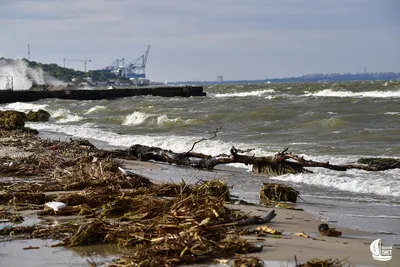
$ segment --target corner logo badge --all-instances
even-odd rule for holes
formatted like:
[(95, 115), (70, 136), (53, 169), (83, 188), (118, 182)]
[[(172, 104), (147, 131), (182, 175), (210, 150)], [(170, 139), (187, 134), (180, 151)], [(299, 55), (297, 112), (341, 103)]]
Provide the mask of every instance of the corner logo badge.
[(372, 255), (375, 260), (382, 261), (388, 261), (392, 259), (392, 251), (393, 247), (391, 246), (382, 246), (382, 244), (381, 239), (377, 239), (372, 242), (370, 246), (370, 249), (372, 253)]

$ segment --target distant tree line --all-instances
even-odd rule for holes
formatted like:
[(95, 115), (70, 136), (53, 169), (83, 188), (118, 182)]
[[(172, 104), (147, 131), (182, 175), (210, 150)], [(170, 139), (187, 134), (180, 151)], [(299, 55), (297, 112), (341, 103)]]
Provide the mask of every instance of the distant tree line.
[[(118, 79), (117, 75), (109, 71), (103, 70), (90, 70), (87, 72), (79, 71), (69, 68), (65, 68), (53, 63), (51, 64), (45, 64), (38, 62), (34, 61), (30, 61), (24, 58), (25, 59), (21, 59), (26, 62), (28, 66), (34, 69), (40, 68), (46, 73), (51, 76), (59, 80), (66, 82), (72, 82), (73, 78), (76, 83), (84, 81), (89, 77), (94, 81), (101, 82), (105, 82), (110, 80), (114, 80)], [(12, 65), (17, 60), (1, 57), (0, 60), (4, 61), (8, 64)]]
[(83, 81), (89, 77), (94, 81), (103, 82), (113, 79), (118, 79), (117, 75), (109, 71), (103, 70), (90, 70), (87, 72), (79, 71), (69, 68), (65, 68), (53, 63), (51, 64), (43, 64), (38, 62), (25, 60), (30, 68), (41, 68), (45, 72), (54, 77), (58, 79), (67, 82), (71, 82), (74, 78), (77, 83)]

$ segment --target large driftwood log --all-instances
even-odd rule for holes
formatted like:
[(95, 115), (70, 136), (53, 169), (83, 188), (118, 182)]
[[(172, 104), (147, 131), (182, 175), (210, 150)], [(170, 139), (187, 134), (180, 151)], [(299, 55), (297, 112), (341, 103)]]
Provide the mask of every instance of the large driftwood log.
[(127, 149), (115, 151), (115, 155), (119, 157), (134, 158), (144, 161), (154, 160), (184, 166), (188, 166), (203, 169), (211, 169), (220, 164), (234, 163), (253, 164), (253, 172), (260, 173), (267, 173), (273, 175), (280, 175), (288, 173), (295, 173), (312, 172), (305, 167), (320, 167), (338, 171), (345, 171), (349, 169), (357, 169), (369, 171), (379, 171), (400, 168), (400, 160), (396, 159), (392, 159), (384, 164), (379, 164), (371, 158), (360, 162), (367, 162), (367, 164), (353, 164), (335, 165), (328, 162), (319, 162), (305, 159), (297, 155), (287, 152), (288, 148), (272, 156), (261, 157), (242, 155), (252, 150), (242, 150), (232, 147), (229, 154), (223, 154), (215, 156), (207, 155), (201, 153), (197, 153), (191, 150), (184, 153), (177, 153), (170, 150), (162, 149), (158, 147), (152, 147), (136, 144)]

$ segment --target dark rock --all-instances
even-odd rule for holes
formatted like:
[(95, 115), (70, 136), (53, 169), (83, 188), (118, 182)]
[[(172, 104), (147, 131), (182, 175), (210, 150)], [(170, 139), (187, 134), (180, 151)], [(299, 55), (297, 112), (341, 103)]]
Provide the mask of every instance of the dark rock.
[(44, 122), (49, 121), (50, 117), (51, 117), (50, 113), (44, 110), (40, 109), (37, 111), (30, 111), (26, 114), (27, 120), (27, 121), (38, 122)]

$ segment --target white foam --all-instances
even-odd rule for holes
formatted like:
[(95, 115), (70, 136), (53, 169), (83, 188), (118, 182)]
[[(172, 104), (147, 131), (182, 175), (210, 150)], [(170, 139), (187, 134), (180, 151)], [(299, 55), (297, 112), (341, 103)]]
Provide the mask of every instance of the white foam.
[(239, 92), (231, 93), (215, 94), (214, 97), (240, 97), (257, 96), (261, 96), (267, 94), (275, 93), (275, 90), (271, 89), (265, 89), (267, 90), (262, 90), (247, 92)]
[(52, 118), (56, 120), (57, 123), (61, 123), (76, 122), (83, 120), (84, 118), (82, 117), (71, 113), (71, 111), (66, 109), (58, 109), (55, 111), (49, 111), (51, 115)]
[(132, 114), (128, 115), (124, 118), (123, 125), (139, 125), (144, 123), (151, 115), (145, 113), (139, 112), (133, 112)]
[(400, 180), (394, 179), (396, 174), (396, 170), (392, 170), (383, 172), (376, 173), (353, 170), (349, 170), (343, 173), (339, 173), (327, 170), (312, 170), (316, 173), (310, 174), (298, 174), (294, 175), (290, 174), (269, 178), (282, 181), (288, 181), (296, 183), (301, 183), (335, 189), (351, 192), (367, 194), (374, 194), (399, 197), (400, 195)]
[(98, 106), (95, 106), (91, 108), (86, 112), (83, 114), (88, 114), (96, 112), (100, 110), (105, 110), (108, 108), (104, 106), (96, 105)]
[[(24, 90), (28, 89), (32, 86), (33, 82), (36, 84), (43, 84), (47, 83), (56, 85), (65, 84), (65, 83), (58, 80), (44, 72), (41, 68), (33, 68), (29, 67), (27, 62), (23, 60), (5, 60), (1, 59), (0, 62), (0, 70), (1, 76), (9, 76), (13, 77), (13, 90)], [(1, 77), (0, 82), (0, 89), (5, 89), (7, 82), (7, 80)]]
[[(81, 138), (94, 139), (105, 142), (113, 146), (128, 147), (134, 144), (139, 144), (143, 145), (160, 147), (166, 149), (170, 149), (176, 152), (185, 152), (191, 149), (193, 145), (193, 143), (203, 138), (204, 136), (195, 137), (191, 136), (163, 135), (122, 135), (96, 128), (94, 124), (90, 123), (86, 123), (82, 125), (68, 125), (49, 123), (36, 123), (28, 122), (26, 126), (42, 131), (42, 130), (61, 133)], [(226, 142), (215, 139), (202, 141), (196, 145), (194, 150), (201, 153), (213, 155), (218, 155), (223, 153), (228, 154), (233, 145), (242, 149), (250, 148), (248, 144)], [(249, 154), (266, 155), (273, 153), (258, 148)]]
[(181, 119), (177, 118), (171, 119), (166, 115), (162, 115), (158, 117), (157, 118), (157, 124), (160, 125), (173, 124), (179, 121)]
[(47, 109), (45, 108), (49, 106), (46, 104), (35, 104), (31, 103), (15, 102), (16, 103), (11, 103), (4, 106), (5, 107), (0, 107), (0, 109), (5, 110), (12, 110), (19, 111), (23, 112), (31, 110), (36, 111), (40, 109)]
[(328, 97), (347, 97), (364, 98), (362, 97), (371, 98), (395, 98), (400, 97), (400, 90), (390, 91), (370, 91), (356, 92), (348, 91), (340, 90), (342, 91), (337, 91), (330, 89), (325, 89), (320, 91), (312, 93), (308, 93), (303, 96), (307, 96)]
[(400, 112), (387, 112), (385, 113), (383, 114), (385, 115), (400, 115)]

